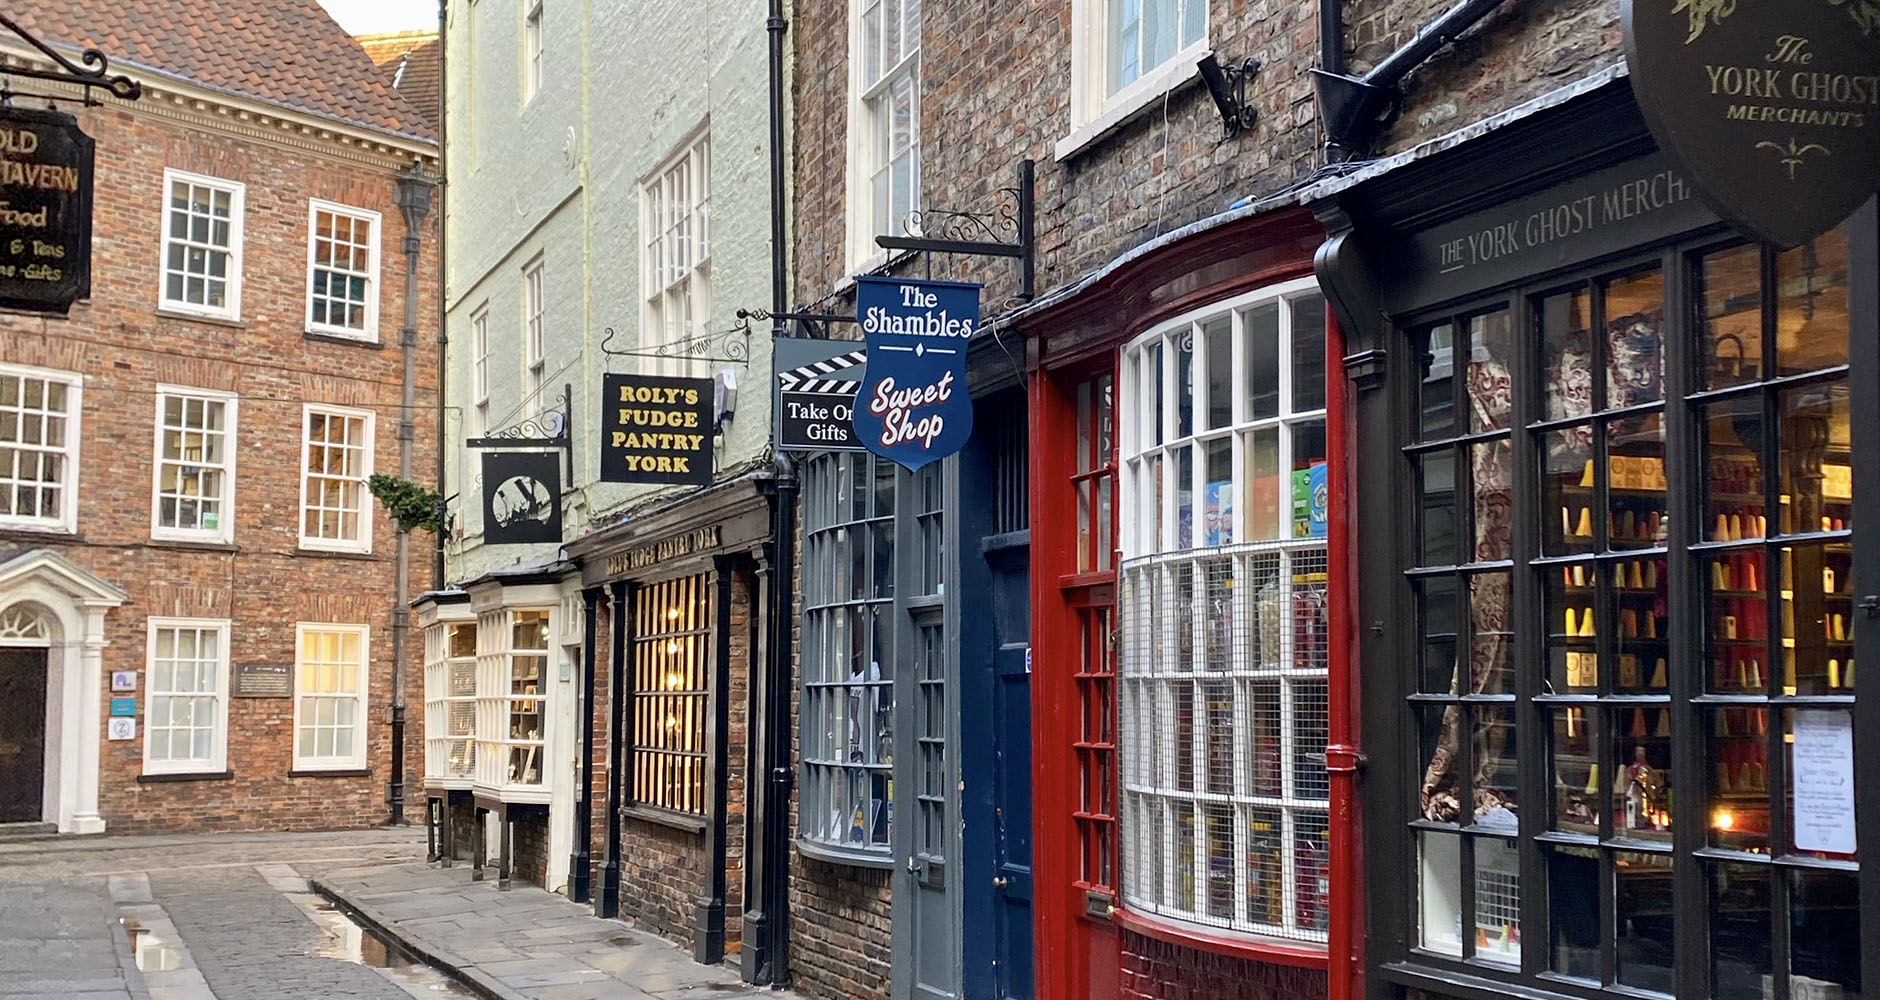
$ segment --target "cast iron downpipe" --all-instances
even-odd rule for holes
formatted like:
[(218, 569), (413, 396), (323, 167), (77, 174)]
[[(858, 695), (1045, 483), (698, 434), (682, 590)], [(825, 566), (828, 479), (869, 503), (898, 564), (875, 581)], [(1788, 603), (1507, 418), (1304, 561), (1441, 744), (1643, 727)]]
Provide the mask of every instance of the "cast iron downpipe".
[[(409, 481), (412, 473), (415, 420), (418, 328), (418, 276), (421, 248), (420, 230), (429, 211), (434, 184), (417, 162), (397, 180), (397, 200), (407, 228), (402, 245), (405, 258), (404, 318), (399, 333), (402, 358), (402, 391), (400, 417), (396, 431), (398, 446), (398, 473), (401, 480)], [(409, 529), (400, 523), (396, 535), (395, 562), (395, 603), (392, 613), (393, 651), (393, 695), (390, 725), (391, 730), (390, 825), (405, 824), (405, 734), (407, 651), (410, 623)]]
[[(1377, 137), (1393, 122), (1402, 98), (1398, 86), (1409, 72), (1502, 4), (1505, 0), (1463, 0), (1418, 32), (1410, 41), (1383, 59), (1360, 79), (1342, 73), (1342, 57), (1336, 65), (1328, 59), (1324, 68), (1313, 70), (1320, 115), (1325, 125), (1328, 143), (1361, 156), (1367, 154)], [(1326, 6), (1336, 7), (1336, 2), (1321, 2), (1322, 47), (1331, 48), (1324, 36), (1329, 21), (1343, 17), (1335, 11), (1327, 13)], [(1342, 35), (1342, 23), (1336, 26)]]
[[(787, 453), (775, 453), (765, 626), (766, 663), (760, 756), (753, 770), (763, 778), (758, 842), (750, 875), (755, 882), (757, 910), (747, 914), (746, 928), (756, 926), (755, 942), (747, 942), (745, 979), (757, 984), (782, 985), (788, 982), (788, 933), (789, 807), (792, 782), (791, 709), (795, 507), (797, 488), (795, 467)], [(790, 335), (781, 316), (789, 310), (787, 283), (787, 207), (785, 187), (785, 105), (784, 82), (785, 38), (787, 27), (782, 0), (769, 0), (767, 20), (769, 109), (773, 340)]]
[(629, 647), (625, 639), (630, 624), (625, 582), (612, 584), (611, 598), (613, 605), (609, 697), (609, 749), (607, 809), (607, 828), (601, 890), (596, 903), (596, 912), (599, 917), (611, 918), (619, 916), (621, 861), (619, 850), (622, 830), (621, 807), (625, 783), (624, 688), (628, 674), (625, 658)]
[(583, 589), (584, 615), (584, 637), (582, 653), (581, 720), (580, 796), (575, 804), (575, 842), (570, 861), (570, 901), (589, 903), (591, 890), (591, 869), (592, 811), (594, 768), (594, 701), (597, 667), (597, 616), (602, 590), (598, 587)]
[[(435, 487), (439, 496), (443, 497), (446, 473), (447, 353), (447, 251), (448, 125), (446, 112), (448, 77), (448, 49), (445, 26), (449, 0), (438, 0), (439, 92), (437, 109), (439, 125), (439, 170), (436, 185), (439, 219), (437, 242), (437, 285), (439, 300), (436, 337), (437, 354)], [(440, 500), (434, 537), (435, 545), (432, 587), (440, 590), (446, 586), (445, 547), (447, 536), (447, 520), (444, 501)]]
[(1348, 1000), (1363, 996), (1363, 892), (1361, 872), (1359, 777), (1363, 762), (1357, 719), (1357, 683), (1353, 672), (1358, 645), (1355, 601), (1348, 582), (1356, 579), (1352, 511), (1352, 454), (1349, 447), (1348, 384), (1343, 371), (1346, 348), (1343, 328), (1333, 313), (1329, 318), (1326, 342), (1327, 432), (1330, 454), (1342, 456), (1328, 468), (1328, 573), (1327, 606), (1329, 670), (1326, 763), (1333, 830), (1346, 834), (1329, 837), (1327, 864), (1330, 918), (1328, 930), (1328, 1000)]

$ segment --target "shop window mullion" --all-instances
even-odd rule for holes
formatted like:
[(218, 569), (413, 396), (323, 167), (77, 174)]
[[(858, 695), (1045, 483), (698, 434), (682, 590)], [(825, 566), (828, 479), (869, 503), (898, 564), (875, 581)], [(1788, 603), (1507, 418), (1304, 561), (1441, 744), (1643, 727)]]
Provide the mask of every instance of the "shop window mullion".
[[(1519, 917), (1523, 943), (1520, 960), (1522, 974), (1532, 976), (1547, 970), (1550, 957), (1546, 863), (1536, 837), (1546, 831), (1552, 813), (1549, 774), (1552, 728), (1548, 710), (1536, 708), (1535, 698), (1542, 693), (1546, 631), (1535, 569), (1511, 569), (1509, 615), (1511, 679), (1517, 704), (1511, 707), (1517, 743), (1516, 772), (1517, 829), (1517, 855), (1520, 888)], [(1541, 464), (1536, 457), (1540, 435), (1526, 429), (1540, 417), (1541, 352), (1537, 350), (1539, 326), (1532, 296), (1518, 293), (1510, 304), (1516, 331), (1511, 347), (1513, 410), (1510, 416), (1512, 533), (1510, 551), (1513, 567), (1528, 567), (1541, 550)], [(1542, 621), (1540, 629), (1520, 625)], [(1549, 808), (1535, 809), (1537, 803), (1547, 803)]]
[(1673, 771), (1685, 793), (1672, 797), (1673, 909), (1681, 918), (1674, 923), (1674, 973), (1677, 989), (1697, 996), (1710, 996), (1710, 945), (1709, 866), (1693, 854), (1708, 845), (1709, 797), (1698, 792), (1710, 782), (1704, 721), (1692, 700), (1704, 693), (1703, 640), (1699, 630), (1706, 617), (1688, 544), (1702, 538), (1700, 512), (1707, 469), (1698, 448), (1697, 409), (1684, 401), (1704, 387), (1696, 376), (1701, 364), (1702, 313), (1692, 279), (1694, 258), (1671, 250), (1664, 255), (1665, 295), (1661, 343), (1665, 358), (1662, 417), (1665, 440), (1666, 510), (1672, 520), (1666, 536), (1668, 661), (1679, 666), (1667, 675), (1668, 710), (1675, 739), (1671, 752)]

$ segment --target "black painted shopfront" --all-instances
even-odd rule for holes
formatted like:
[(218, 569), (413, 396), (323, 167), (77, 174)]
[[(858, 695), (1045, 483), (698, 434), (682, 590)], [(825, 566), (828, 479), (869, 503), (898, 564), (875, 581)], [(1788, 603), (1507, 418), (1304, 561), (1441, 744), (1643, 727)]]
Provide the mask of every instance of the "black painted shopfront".
[(1347, 330), (1346, 372), (1355, 387), (1357, 614), (1367, 760), (1363, 774), (1368, 985), (1371, 996), (1652, 996), (1852, 1000), (1880, 961), (1880, 908), (1880, 867), (1861, 864), (1858, 830), (1880, 830), (1880, 791), (1861, 751), (1880, 744), (1880, 677), (1856, 665), (1880, 662), (1880, 537), (1865, 527), (1880, 481), (1880, 217), (1872, 201), (1839, 227), (1785, 251), (1752, 242), (1718, 219), (1656, 148), (1618, 71), (1524, 107), (1479, 132), (1356, 172), (1315, 206), (1334, 236), (1319, 255), (1319, 275)]

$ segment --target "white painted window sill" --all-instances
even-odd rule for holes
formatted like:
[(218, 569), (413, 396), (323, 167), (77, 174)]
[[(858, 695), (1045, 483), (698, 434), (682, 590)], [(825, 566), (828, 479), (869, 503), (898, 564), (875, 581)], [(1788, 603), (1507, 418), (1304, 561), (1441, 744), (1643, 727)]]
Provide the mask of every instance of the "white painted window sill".
[(1156, 103), (1199, 76), (1199, 62), (1212, 52), (1204, 42), (1188, 48), (1148, 74), (1139, 78), (1107, 101), (1096, 116), (1078, 125), (1054, 145), (1054, 161), (1062, 162), (1076, 157), (1147, 110)]

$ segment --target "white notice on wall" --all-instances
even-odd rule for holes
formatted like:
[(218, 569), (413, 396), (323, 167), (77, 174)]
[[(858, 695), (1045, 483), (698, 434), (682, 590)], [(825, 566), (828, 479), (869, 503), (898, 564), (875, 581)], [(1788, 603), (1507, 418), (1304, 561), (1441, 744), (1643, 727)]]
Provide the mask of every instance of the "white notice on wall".
[(1845, 711), (1797, 709), (1793, 717), (1793, 837), (1796, 849), (1846, 854), (1856, 852), (1853, 737), (1850, 713)]
[(112, 717), (107, 720), (108, 740), (131, 740), (136, 738), (136, 719), (127, 717)]

